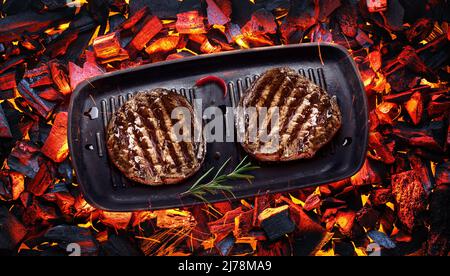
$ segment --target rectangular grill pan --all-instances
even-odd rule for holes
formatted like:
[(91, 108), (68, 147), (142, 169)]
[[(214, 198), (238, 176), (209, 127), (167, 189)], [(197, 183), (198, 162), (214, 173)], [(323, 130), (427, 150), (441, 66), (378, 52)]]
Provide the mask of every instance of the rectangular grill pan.
[[(282, 192), (336, 181), (352, 176), (360, 169), (365, 159), (368, 131), (367, 100), (360, 76), (352, 58), (343, 47), (324, 43), (319, 45), (315, 43), (286, 46), (280, 46), (227, 52), (152, 64), (105, 74), (80, 84), (72, 96), (69, 111), (69, 144), (72, 160), (78, 180), (87, 201), (97, 208), (112, 211), (129, 211), (180, 207), (200, 203), (197, 199), (189, 197), (179, 198), (179, 194), (185, 191), (202, 175), (211, 167), (219, 168), (228, 157), (232, 159), (228, 169), (234, 168), (245, 155), (238, 143), (209, 143), (207, 147), (207, 156), (202, 168), (197, 174), (180, 184), (155, 187), (140, 185), (128, 180), (109, 162), (105, 142), (105, 131), (108, 121), (117, 108), (139, 91), (160, 87), (174, 90), (191, 100), (199, 98), (203, 100), (203, 109), (213, 105), (223, 108), (236, 105), (246, 89), (261, 73), (270, 68), (285, 66), (295, 69), (317, 84), (323, 87), (332, 95), (336, 95), (342, 112), (343, 123), (341, 128), (330, 144), (321, 149), (313, 159), (275, 164), (256, 163), (262, 167), (254, 172), (255, 178), (251, 183), (244, 180), (230, 182), (233, 186), (233, 192), (237, 198), (249, 197), (269, 193)], [(213, 83), (200, 88), (193, 88), (197, 79), (210, 75), (215, 75), (225, 79), (229, 89), (228, 97), (224, 98), (220, 88)], [(230, 199), (228, 195), (220, 193), (216, 195), (206, 195), (207, 200), (211, 203)], [(217, 160), (217, 151), (221, 157)]]

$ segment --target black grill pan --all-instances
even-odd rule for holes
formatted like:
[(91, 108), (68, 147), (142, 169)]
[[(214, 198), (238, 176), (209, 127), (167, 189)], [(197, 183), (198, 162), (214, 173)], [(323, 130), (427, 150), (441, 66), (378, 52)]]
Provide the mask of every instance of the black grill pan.
[[(144, 186), (129, 181), (109, 162), (105, 145), (105, 131), (108, 121), (117, 108), (139, 91), (160, 87), (174, 90), (190, 99), (202, 99), (204, 108), (211, 106), (225, 107), (236, 105), (247, 87), (264, 71), (274, 67), (287, 66), (295, 69), (337, 97), (343, 115), (343, 125), (331, 143), (325, 147), (312, 159), (276, 164), (266, 164), (253, 161), (262, 167), (254, 173), (256, 178), (251, 184), (246, 181), (233, 181), (234, 193), (237, 198), (248, 197), (267, 193), (282, 192), (340, 180), (351, 176), (359, 170), (364, 161), (366, 151), (368, 130), (368, 118), (366, 98), (362, 82), (354, 62), (345, 49), (339, 46), (323, 43), (319, 44), (304, 44), (288, 46), (280, 46), (228, 52), (153, 64), (106, 74), (89, 80), (80, 85), (72, 95), (69, 113), (69, 145), (73, 164), (79, 181), (87, 201), (97, 208), (113, 211), (126, 211), (180, 207), (200, 202), (190, 197), (179, 198), (179, 194), (187, 190), (195, 180), (213, 166), (217, 168), (231, 155), (230, 170), (246, 155), (238, 143), (209, 143), (207, 147), (207, 156), (202, 168), (198, 173), (181, 184), (155, 187)], [(197, 79), (209, 75), (216, 75), (226, 80), (229, 90), (229, 96), (224, 98), (220, 88), (213, 83), (200, 88), (193, 88)], [(216, 202), (230, 199), (224, 194), (206, 196), (208, 202)]]

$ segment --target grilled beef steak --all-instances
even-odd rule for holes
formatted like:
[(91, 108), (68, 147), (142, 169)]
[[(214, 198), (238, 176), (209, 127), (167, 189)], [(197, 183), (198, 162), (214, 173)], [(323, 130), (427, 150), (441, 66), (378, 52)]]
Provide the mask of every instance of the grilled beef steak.
[[(195, 115), (192, 107), (185, 97), (164, 89), (156, 89), (149, 92), (141, 92), (126, 103), (114, 114), (108, 126), (107, 141), (107, 146), (110, 159), (127, 177), (137, 182), (148, 185), (157, 185), (178, 183), (198, 171), (205, 157), (205, 145), (203, 137), (195, 141), (194, 130), (201, 134), (201, 125)], [(177, 107), (184, 107), (190, 117), (182, 112), (177, 115), (175, 119), (171, 119), (172, 110)], [(185, 128), (172, 128), (183, 120), (188, 120)], [(184, 139), (180, 141), (176, 135), (187, 135), (190, 139)]]
[[(263, 73), (258, 80), (254, 82), (240, 102), (240, 106), (246, 115), (237, 117), (237, 127), (241, 137), (241, 144), (247, 152), (262, 161), (287, 161), (313, 157), (317, 151), (331, 140), (341, 126), (341, 114), (335, 97), (331, 97), (327, 92), (290, 68), (275, 68)], [(266, 116), (261, 116), (261, 107), (267, 107)], [(247, 111), (252, 109), (259, 111), (252, 113)], [(275, 111), (274, 107), (278, 107), (278, 112)]]

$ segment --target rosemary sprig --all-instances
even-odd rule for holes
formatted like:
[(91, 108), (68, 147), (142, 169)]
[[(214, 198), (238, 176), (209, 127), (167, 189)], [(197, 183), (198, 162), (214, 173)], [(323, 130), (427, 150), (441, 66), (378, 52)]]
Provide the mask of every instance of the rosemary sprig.
[(207, 193), (212, 194), (216, 194), (221, 191), (230, 193), (234, 197), (232, 190), (232, 186), (226, 184), (228, 180), (244, 179), (249, 181), (254, 179), (254, 175), (246, 174), (246, 172), (260, 168), (251, 164), (251, 162), (246, 162), (247, 155), (235, 168), (231, 173), (226, 174), (222, 174), (222, 172), (229, 162), (230, 162), (231, 158), (227, 159), (221, 167), (217, 171), (212, 180), (206, 183), (201, 183), (214, 169), (214, 167), (210, 169), (204, 174), (191, 186), (189, 190), (180, 194), (181, 197), (188, 196), (193, 196), (205, 202), (209, 202), (204, 197)]

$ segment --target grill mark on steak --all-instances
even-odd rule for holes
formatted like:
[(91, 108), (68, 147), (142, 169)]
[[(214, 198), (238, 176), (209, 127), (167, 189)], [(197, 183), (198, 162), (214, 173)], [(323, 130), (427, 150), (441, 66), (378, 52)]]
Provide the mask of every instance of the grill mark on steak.
[(289, 123), (294, 115), (300, 101), (305, 98), (308, 92), (306, 88), (306, 86), (302, 86), (302, 82), (298, 80), (297, 79), (297, 83), (300, 83), (298, 88), (297, 86), (294, 96), (290, 99), (287, 99), (287, 107), (286, 111), (283, 115), (280, 130), (281, 128), (281, 133), (283, 133), (287, 130), (288, 126)]
[[(318, 111), (317, 105), (318, 104), (314, 103), (316, 98), (318, 98), (318, 94), (313, 94), (310, 98), (310, 103), (307, 107), (306, 111), (302, 112), (305, 116), (299, 116), (295, 126), (288, 134), (286, 144), (283, 144), (285, 150), (284, 150), (282, 154), (282, 158), (288, 156), (292, 154), (289, 150), (295, 146), (294, 151), (298, 151), (303, 154), (304, 145), (306, 137), (313, 137), (314, 135), (313, 131), (315, 130), (311, 128), (310, 121), (317, 117)], [(302, 147), (299, 151), (297, 145), (300, 140), (302, 144)]]
[[(136, 129), (134, 125), (128, 123), (127, 130), (129, 137), (129, 146), (135, 154), (133, 155), (129, 154), (129, 158), (132, 158), (140, 160), (145, 163), (146, 167), (147, 165), (152, 177), (155, 175), (151, 162), (150, 163), (151, 158), (142, 147), (140, 143), (135, 143), (132, 141), (141, 141), (143, 138), (139, 138), (140, 134)], [(130, 118), (136, 125), (136, 118), (134, 110), (126, 112), (128, 118)], [(142, 174), (145, 170), (141, 169), (140, 162), (133, 162), (137, 166), (136, 170)], [(141, 176), (145, 178), (147, 176)]]
[[(259, 94), (258, 99), (255, 95), (250, 103), (246, 106), (267, 107), (267, 104), (271, 102), (274, 96), (274, 93), (269, 93), (274, 89), (278, 89), (285, 80), (274, 74), (271, 79), (272, 80), (270, 84), (262, 87), (257, 82), (251, 87), (255, 86), (255, 93)], [(257, 109), (255, 114), (250, 117), (249, 121), (248, 126), (257, 127), (259, 122), (257, 122), (259, 116), (258, 115), (261, 110)], [(251, 130), (245, 133), (245, 140), (249, 139)], [(256, 140), (255, 142), (259, 141), (258, 135), (260, 134), (256, 133)], [(262, 80), (263, 83), (268, 83), (267, 77), (265, 80)], [(256, 103), (252, 103), (254, 99), (256, 99)]]
[(255, 98), (256, 100), (260, 99), (261, 96), (264, 89), (261, 89), (261, 87), (263, 88), (268, 86), (269, 84), (273, 82), (274, 78), (274, 76), (269, 75), (265, 75), (258, 80), (260, 81), (254, 82), (251, 86), (253, 91), (254, 90), (255, 91), (254, 95), (251, 96), (246, 103), (246, 105), (250, 106), (254, 106), (255, 104)]
[[(341, 114), (337, 103), (324, 90), (290, 68), (276, 68), (267, 71), (256, 81), (241, 100), (239, 106), (244, 108), (253, 107), (271, 107), (278, 106), (280, 111), (278, 125), (266, 132), (270, 128), (271, 111), (264, 119), (260, 128), (256, 141), (249, 140), (250, 130), (245, 123), (244, 139), (241, 143), (245, 150), (258, 159), (265, 161), (285, 161), (312, 157), (322, 146), (330, 141), (340, 127), (341, 123)], [(276, 134), (276, 129), (280, 135), (278, 147), (272, 141), (261, 142), (262, 133)], [(250, 118), (249, 124), (255, 125), (256, 118)], [(241, 128), (242, 124), (238, 117), (237, 126)]]
[(180, 145), (183, 142), (177, 142), (174, 136), (172, 120), (169, 113), (168, 114), (168, 110), (172, 110), (166, 101), (161, 101), (161, 110), (164, 116), (164, 118), (163, 118), (166, 131), (165, 133), (171, 142), (170, 145), (174, 152), (176, 157), (177, 168), (176, 169), (183, 174), (186, 168), (186, 164), (185, 161), (189, 160), (185, 153)]
[(261, 140), (261, 136), (265, 133), (271, 134), (271, 121), (273, 114), (273, 109), (269, 108), (279, 107), (280, 101), (286, 97), (287, 91), (288, 90), (292, 91), (293, 90), (292, 83), (289, 77), (288, 77), (284, 79), (283, 83), (279, 86), (277, 90), (273, 95), (272, 99), (269, 103), (268, 110), (266, 117), (265, 117), (261, 127), (260, 128), (260, 132), (258, 138), (258, 142), (262, 141)]
[(155, 155), (151, 157), (155, 165), (156, 164), (160, 164), (161, 170), (157, 172), (159, 173), (163, 172), (168, 173), (167, 166), (162, 165), (164, 164), (163, 159), (160, 153), (157, 149), (158, 147), (161, 148), (163, 143), (157, 134), (157, 127), (153, 121), (154, 115), (151, 110), (152, 106), (151, 104), (146, 107), (142, 102), (138, 107), (138, 113), (142, 122), (143, 122), (143, 127), (152, 131), (146, 131), (147, 135), (151, 138), (150, 141), (152, 144), (152, 153)]
[[(195, 151), (193, 148), (192, 144), (192, 140), (191, 141), (191, 142), (187, 142), (183, 140), (179, 142), (181, 146), (182, 150), (183, 153), (186, 158), (187, 162), (192, 161), (190, 160), (195, 160), (195, 155), (196, 157)], [(179, 99), (176, 99), (176, 106), (174, 102), (172, 108), (172, 109), (182, 105), (182, 104)], [(191, 121), (189, 127), (191, 129), (191, 139), (192, 139), (194, 139), (193, 135), (192, 134), (195, 132), (192, 132), (193, 120), (195, 118), (191, 118)], [(172, 119), (172, 126), (174, 126), (177, 122)], [(193, 111), (194, 110), (190, 110), (191, 115)]]
[(280, 144), (280, 149), (279, 153), (281, 153), (283, 159), (283, 156), (286, 156), (286, 150), (292, 146), (292, 139), (296, 140), (298, 136), (299, 137), (303, 136), (303, 134), (307, 135), (305, 127), (305, 123), (310, 121), (313, 113), (313, 109), (316, 108), (314, 104), (312, 99), (318, 95), (312, 94), (308, 94), (309, 98), (304, 100), (299, 108), (295, 112), (294, 118), (287, 124), (291, 126), (287, 130), (287, 131), (282, 140)]
[(163, 135), (164, 147), (163, 145), (164, 150), (168, 150), (169, 156), (174, 162), (175, 166), (171, 168), (171, 172), (175, 170), (174, 174), (179, 172), (178, 168), (181, 168), (182, 164), (182, 162), (178, 157), (175, 146), (171, 137), (171, 120), (168, 126), (167, 121), (167, 114), (165, 110), (165, 108), (162, 102), (162, 100), (158, 99), (159, 100), (155, 102), (156, 108), (155, 115), (160, 117), (158, 118), (163, 121), (161, 123), (160, 121), (161, 132)]
[[(154, 124), (152, 120), (148, 120), (151, 122), (151, 126), (155, 128), (154, 138), (158, 146), (161, 150), (163, 154), (157, 153), (161, 158), (164, 169), (164, 173), (170, 173), (175, 174), (177, 173), (176, 169), (177, 165), (175, 161), (172, 156), (170, 149), (166, 145), (164, 133), (158, 126), (158, 123)], [(152, 111), (152, 109), (158, 110), (160, 107), (157, 100), (149, 97), (147, 97), (145, 103), (141, 103), (143, 106), (148, 105), (148, 108), (144, 108), (148, 113), (148, 117), (154, 119), (158, 118), (155, 112)], [(153, 99), (153, 103), (149, 101)]]

